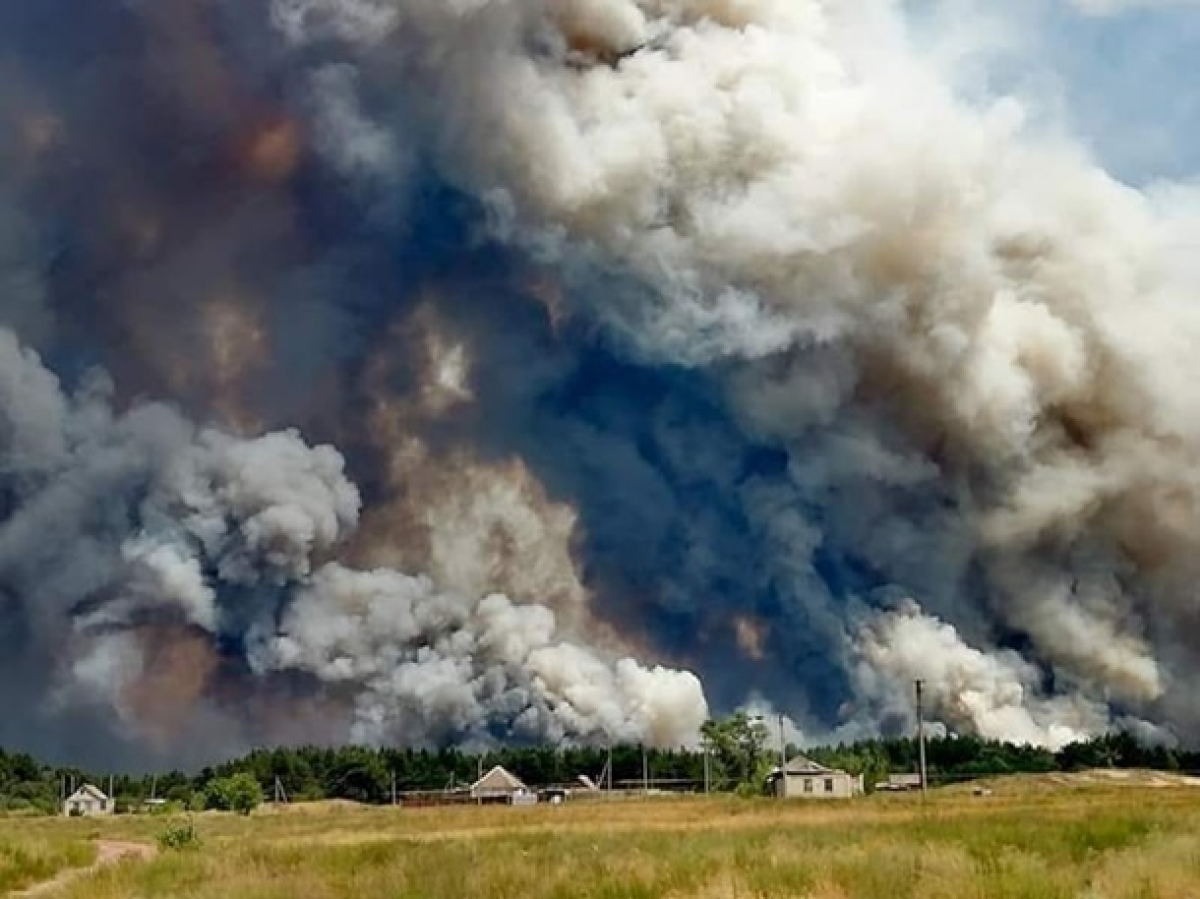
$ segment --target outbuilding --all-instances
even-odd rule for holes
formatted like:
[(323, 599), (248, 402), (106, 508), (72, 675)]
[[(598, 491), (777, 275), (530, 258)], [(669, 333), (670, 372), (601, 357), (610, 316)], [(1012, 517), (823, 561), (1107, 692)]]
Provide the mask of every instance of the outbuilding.
[(891, 792), (918, 791), (922, 786), (921, 774), (917, 773), (894, 773), (888, 775), (886, 780), (875, 784), (876, 791)]

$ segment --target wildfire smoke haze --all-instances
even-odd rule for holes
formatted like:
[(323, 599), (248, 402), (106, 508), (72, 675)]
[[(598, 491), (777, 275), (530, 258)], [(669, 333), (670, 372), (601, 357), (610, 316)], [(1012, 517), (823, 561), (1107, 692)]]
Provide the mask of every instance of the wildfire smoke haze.
[(87, 760), (199, 761), (267, 742), (354, 740), (419, 745), (527, 740), (690, 742), (709, 713), (755, 702), (784, 711), (803, 735), (859, 735), (908, 727), (910, 679), (924, 678), (932, 716), (949, 729), (1054, 745), (1121, 725), (1180, 740), (1200, 737), (1200, 711), (1186, 686), (1200, 666), (1196, 600), (1200, 426), (1191, 393), (1199, 333), (1200, 196), (1184, 183), (1135, 190), (1010, 97), (968, 101), (912, 37), (902, 8), (882, 0), (839, 6), (815, 0), (321, 0), (42, 3), (0, 10), (0, 696), (0, 742)]

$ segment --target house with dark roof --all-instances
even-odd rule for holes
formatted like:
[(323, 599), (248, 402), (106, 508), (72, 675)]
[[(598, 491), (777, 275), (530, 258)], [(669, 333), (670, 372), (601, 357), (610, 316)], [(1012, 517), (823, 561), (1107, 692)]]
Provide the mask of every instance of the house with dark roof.
[(780, 798), (811, 798), (815, 799), (846, 798), (862, 794), (864, 790), (863, 775), (852, 775), (844, 771), (824, 766), (802, 755), (797, 755), (788, 761), (785, 770), (774, 769), (768, 777), (768, 790)]

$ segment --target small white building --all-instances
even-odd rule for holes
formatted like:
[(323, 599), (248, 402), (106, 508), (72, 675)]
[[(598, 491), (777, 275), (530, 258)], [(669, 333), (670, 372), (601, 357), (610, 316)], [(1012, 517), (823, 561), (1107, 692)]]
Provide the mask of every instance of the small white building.
[(920, 773), (894, 773), (888, 775), (886, 780), (875, 784), (876, 791), (887, 792), (900, 792), (920, 790), (922, 785)]
[(768, 785), (774, 794), (782, 798), (846, 798), (862, 794), (864, 790), (863, 775), (852, 775), (844, 771), (823, 766), (800, 754), (788, 761), (784, 773), (777, 768), (769, 776)]
[(63, 802), (63, 815), (70, 817), (87, 817), (113, 814), (115, 810), (115, 803), (103, 791), (91, 784), (84, 784)]
[(537, 794), (533, 792), (519, 779), (498, 764), (485, 774), (470, 787), (471, 799), (478, 803), (503, 803), (517, 805), (533, 804), (537, 802)]

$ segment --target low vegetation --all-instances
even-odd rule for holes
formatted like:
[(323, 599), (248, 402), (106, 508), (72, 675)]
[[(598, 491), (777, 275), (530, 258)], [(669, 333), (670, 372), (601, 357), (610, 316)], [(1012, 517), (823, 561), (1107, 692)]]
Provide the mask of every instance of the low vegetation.
[[(195, 817), (195, 830), (203, 839), (193, 852), (163, 852), (151, 860), (121, 863), (73, 882), (57, 894), (66, 899), (133, 899), (168, 896), (196, 899), (284, 899), (301, 895), (309, 899), (462, 899), (716, 899), (778, 896), (825, 899), (1194, 899), (1200, 878), (1200, 788), (1131, 774), (1127, 779), (1074, 777), (1013, 779), (990, 784), (990, 796), (965, 789), (937, 791), (924, 801), (916, 795), (866, 797), (846, 802), (691, 797), (583, 802), (534, 807), (376, 808), (334, 802), (260, 810), (249, 817), (209, 812)], [(107, 839), (151, 839), (159, 819), (121, 817), (100, 822), (0, 820), (0, 835), (26, 831), (28, 838), (73, 846), (98, 826)]]
[[(1200, 878), (1200, 787), (1174, 772), (1200, 767), (1200, 754), (1144, 746), (1119, 733), (1054, 752), (964, 737), (931, 740), (928, 755), (936, 789), (929, 794), (878, 794), (847, 801), (781, 801), (755, 796), (764, 768), (778, 759), (762, 723), (737, 716), (705, 727), (714, 796), (598, 794), (556, 806), (418, 808), (404, 805), (404, 791), (467, 784), (483, 766), (500, 762), (533, 784), (569, 782), (577, 772), (597, 776), (607, 760), (607, 749), (513, 748), (478, 758), (455, 752), (307, 748), (264, 750), (194, 776), (114, 777), (119, 808), (151, 813), (82, 820), (36, 816), (57, 809), (64, 779), (107, 783), (107, 776), (49, 768), (26, 755), (0, 754), (0, 849), (0, 896), (80, 868), (54, 888), (65, 899), (304, 897), (308, 899), (460, 899), (725, 899), (776, 896), (833, 899), (1195, 899)], [(643, 753), (640, 747), (613, 747), (614, 782), (641, 786), (643, 769), (655, 784), (694, 790), (702, 784), (705, 756), (687, 751)], [(916, 747), (908, 740), (875, 741), (807, 751), (814, 759), (864, 775), (867, 783), (914, 767)], [(162, 850), (87, 869), (96, 852), (116, 841)], [(401, 807), (387, 807), (393, 783), (399, 788)], [(260, 804), (283, 793), (291, 803)], [(1009, 776), (981, 783), (990, 772)]]
[(199, 849), (201, 845), (200, 838), (193, 819), (189, 817), (186, 821), (176, 821), (156, 837), (159, 849), (165, 851), (187, 851)]
[(53, 829), (43, 829), (31, 834), (23, 821), (9, 819), (0, 824), (0, 896), (52, 878), (61, 871), (90, 864), (95, 853), (90, 843), (75, 830), (66, 833)]

